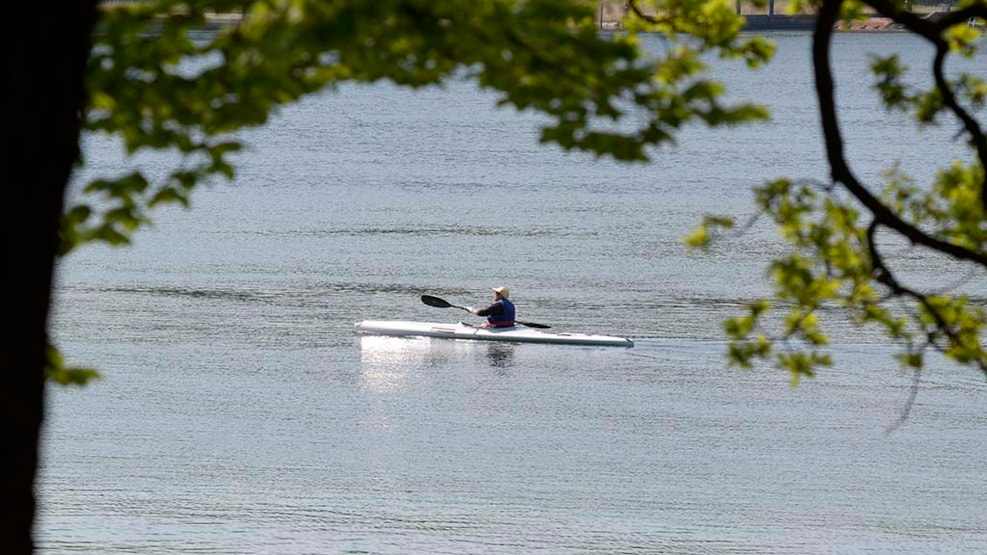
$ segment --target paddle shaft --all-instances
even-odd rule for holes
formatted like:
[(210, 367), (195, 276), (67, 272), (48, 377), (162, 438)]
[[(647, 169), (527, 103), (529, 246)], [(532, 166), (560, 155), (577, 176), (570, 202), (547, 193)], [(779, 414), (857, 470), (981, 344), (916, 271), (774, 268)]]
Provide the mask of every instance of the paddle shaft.
[[(457, 308), (469, 312), (469, 308), (453, 304), (443, 299), (429, 295), (422, 295), (421, 298), (422, 302), (430, 306), (441, 308)], [(534, 328), (547, 329), (551, 327), (550, 325), (515, 320), (515, 323)]]

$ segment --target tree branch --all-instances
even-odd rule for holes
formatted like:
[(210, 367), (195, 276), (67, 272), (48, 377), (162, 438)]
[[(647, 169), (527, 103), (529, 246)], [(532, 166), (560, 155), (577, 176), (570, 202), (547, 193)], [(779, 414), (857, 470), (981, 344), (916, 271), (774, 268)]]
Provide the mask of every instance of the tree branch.
[[(876, 280), (889, 288), (893, 295), (908, 297), (913, 299), (924, 307), (927, 312), (934, 318), (936, 329), (946, 336), (947, 341), (955, 345), (960, 344), (960, 338), (936, 307), (929, 301), (927, 296), (917, 291), (902, 285), (894, 276), (890, 269), (885, 265), (877, 247), (875, 236), (880, 223), (876, 218), (868, 227), (866, 235), (868, 250), (871, 260), (873, 273)], [(942, 351), (936, 344), (936, 338), (930, 334), (926, 341), (932, 347)], [(978, 359), (977, 365), (986, 376), (987, 374), (987, 362)]]
[(832, 37), (844, 0), (824, 0), (820, 8), (813, 37), (812, 52), (817, 96), (828, 158), (831, 169), (831, 177), (834, 182), (842, 183), (852, 195), (868, 209), (879, 223), (898, 232), (914, 244), (919, 244), (961, 260), (972, 261), (987, 268), (987, 255), (934, 237), (905, 222), (874, 196), (857, 179), (849, 167), (844, 154), (844, 145), (836, 113), (834, 87), (829, 51)]
[[(937, 89), (942, 96), (944, 103), (961, 122), (977, 152), (981, 165), (987, 168), (987, 137), (976, 120), (959, 104), (951, 87), (945, 77), (944, 66), (946, 57), (949, 52), (949, 45), (943, 37), (944, 32), (954, 25), (963, 24), (973, 16), (987, 19), (987, 5), (981, 4), (970, 6), (956, 12), (951, 12), (933, 21), (921, 18), (909, 12), (903, 11), (886, 0), (872, 0), (867, 3), (880, 14), (890, 18), (916, 34), (924, 38), (935, 46), (936, 54), (932, 69)], [(987, 211), (987, 176), (981, 186), (981, 203)]]

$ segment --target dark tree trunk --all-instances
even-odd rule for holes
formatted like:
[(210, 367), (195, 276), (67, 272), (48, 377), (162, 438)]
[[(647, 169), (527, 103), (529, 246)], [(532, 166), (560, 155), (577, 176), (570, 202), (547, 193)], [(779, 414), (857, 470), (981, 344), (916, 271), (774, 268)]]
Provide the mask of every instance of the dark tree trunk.
[(45, 368), (48, 318), (59, 237), (59, 222), (71, 170), (77, 158), (86, 66), (91, 47), (91, 35), (96, 20), (97, 0), (82, 0), (55, 4), (16, 2), (4, 7), (2, 67), (6, 114), (3, 120), (4, 147), (3, 178), (6, 295), (4, 340), (1, 354), (0, 394), (2, 429), (3, 490), (0, 499), (0, 544), (5, 554), (29, 554), (35, 551), (34, 530), (37, 504), (34, 489), (38, 469), (40, 440), (45, 406)]

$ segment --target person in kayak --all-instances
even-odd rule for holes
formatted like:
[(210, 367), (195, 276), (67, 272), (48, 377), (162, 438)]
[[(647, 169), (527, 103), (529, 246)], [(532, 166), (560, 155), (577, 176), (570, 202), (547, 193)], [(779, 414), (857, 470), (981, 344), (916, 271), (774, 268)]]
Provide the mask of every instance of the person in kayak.
[(515, 326), (515, 306), (509, 299), (509, 291), (508, 287), (500, 286), (493, 288), (494, 294), (494, 300), (492, 304), (486, 308), (478, 310), (472, 307), (467, 307), (469, 312), (478, 316), (487, 316), (487, 321), (480, 327), (511, 327)]

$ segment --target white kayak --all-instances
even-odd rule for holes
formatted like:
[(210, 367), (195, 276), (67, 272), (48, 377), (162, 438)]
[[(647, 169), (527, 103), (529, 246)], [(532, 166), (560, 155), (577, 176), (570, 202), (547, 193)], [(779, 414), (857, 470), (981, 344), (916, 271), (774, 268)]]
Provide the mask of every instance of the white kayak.
[(634, 347), (631, 339), (613, 336), (578, 333), (555, 332), (518, 326), (505, 328), (482, 328), (460, 323), (441, 323), (385, 320), (366, 320), (355, 324), (355, 333), (362, 334), (397, 336), (412, 336), (508, 342)]

